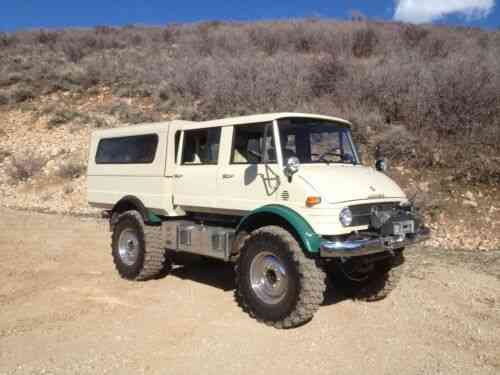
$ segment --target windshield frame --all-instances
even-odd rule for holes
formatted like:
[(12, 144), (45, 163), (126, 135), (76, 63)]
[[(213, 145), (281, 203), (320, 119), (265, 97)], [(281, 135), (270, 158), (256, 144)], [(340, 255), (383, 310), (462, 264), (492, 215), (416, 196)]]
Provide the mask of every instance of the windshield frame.
[(348, 144), (352, 152), (353, 162), (338, 162), (322, 160), (309, 161), (305, 162), (301, 161), (301, 165), (318, 165), (322, 164), (331, 165), (333, 164), (338, 165), (362, 165), (359, 157), (357, 148), (353, 140), (351, 128), (349, 124), (333, 120), (309, 117), (284, 117), (274, 121), (275, 129), (275, 140), (279, 153), (279, 161), (284, 166), (286, 163), (284, 156), (281, 134), (282, 128), (287, 125), (282, 123), (285, 120), (299, 121), (307, 123), (303, 125), (306, 126), (308, 121), (312, 125), (333, 126), (339, 129), (343, 130), (348, 142)]

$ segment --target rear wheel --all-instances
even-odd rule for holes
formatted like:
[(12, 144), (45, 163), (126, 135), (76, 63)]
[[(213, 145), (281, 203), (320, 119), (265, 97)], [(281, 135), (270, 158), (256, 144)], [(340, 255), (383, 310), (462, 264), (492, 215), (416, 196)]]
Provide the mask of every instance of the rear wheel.
[(146, 280), (160, 277), (167, 274), (171, 267), (171, 262), (167, 255), (162, 239), (161, 226), (146, 226), (139, 212), (131, 210), (120, 214), (119, 215), (113, 229), (111, 245), (114, 264), (121, 277), (131, 280)]
[(352, 258), (344, 262), (338, 261), (330, 265), (329, 270), (330, 278), (335, 286), (339, 286), (347, 296), (356, 299), (368, 301), (376, 301), (387, 297), (398, 284), (401, 278), (403, 270), (404, 257), (402, 251), (397, 251), (394, 256), (391, 256), (386, 259), (371, 263), (361, 259)]
[(236, 265), (237, 287), (235, 294), (239, 304), (251, 317), (277, 328), (288, 328), (300, 325), (310, 320), (322, 302), (325, 289), (325, 274), (321, 268), (317, 266), (315, 260), (306, 257), (300, 246), (292, 235), (283, 228), (275, 226), (267, 226), (254, 231), (244, 243)]

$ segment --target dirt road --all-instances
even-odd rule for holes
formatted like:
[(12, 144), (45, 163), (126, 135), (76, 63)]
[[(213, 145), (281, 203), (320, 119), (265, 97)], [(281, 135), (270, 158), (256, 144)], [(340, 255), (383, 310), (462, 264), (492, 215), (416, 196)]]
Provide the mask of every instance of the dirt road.
[(500, 374), (500, 253), (474, 254), (457, 252), (450, 255), (428, 249), (417, 249), (408, 255), (406, 275), (399, 288), (386, 300), (370, 304), (345, 299), (333, 288), (329, 289), (325, 304), (309, 324), (293, 330), (279, 331), (257, 323), (240, 311), (233, 299), (233, 276), (231, 267), (223, 264), (194, 265), (175, 269), (172, 275), (160, 280), (138, 283), (121, 280), (114, 270), (110, 259), (107, 227), (103, 221), (38, 214), (0, 209), (0, 374), (54, 373), (129, 374), (274, 374)]

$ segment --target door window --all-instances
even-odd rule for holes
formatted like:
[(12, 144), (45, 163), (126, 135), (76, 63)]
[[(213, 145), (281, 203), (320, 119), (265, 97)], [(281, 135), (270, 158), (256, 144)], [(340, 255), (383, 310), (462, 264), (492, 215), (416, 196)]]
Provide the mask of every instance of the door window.
[(257, 164), (266, 162), (271, 163), (276, 163), (276, 151), (272, 134), (272, 128), (270, 123), (268, 124), (263, 124), (241, 125), (234, 127), (233, 144), (231, 159), (231, 164)]
[(182, 165), (194, 165), (217, 164), (219, 151), (221, 128), (208, 128), (206, 129), (198, 129), (185, 131), (184, 136), (182, 156)]

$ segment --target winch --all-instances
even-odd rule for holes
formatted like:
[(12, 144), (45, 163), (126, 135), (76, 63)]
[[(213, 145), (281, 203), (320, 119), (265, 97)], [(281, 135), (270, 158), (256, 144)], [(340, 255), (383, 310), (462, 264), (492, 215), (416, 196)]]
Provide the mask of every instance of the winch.
[(375, 206), (371, 208), (370, 223), (370, 228), (379, 232), (383, 236), (403, 236), (415, 233), (418, 229), (420, 225), (420, 221), (416, 213), (409, 207), (400, 207), (387, 210), (380, 210)]

